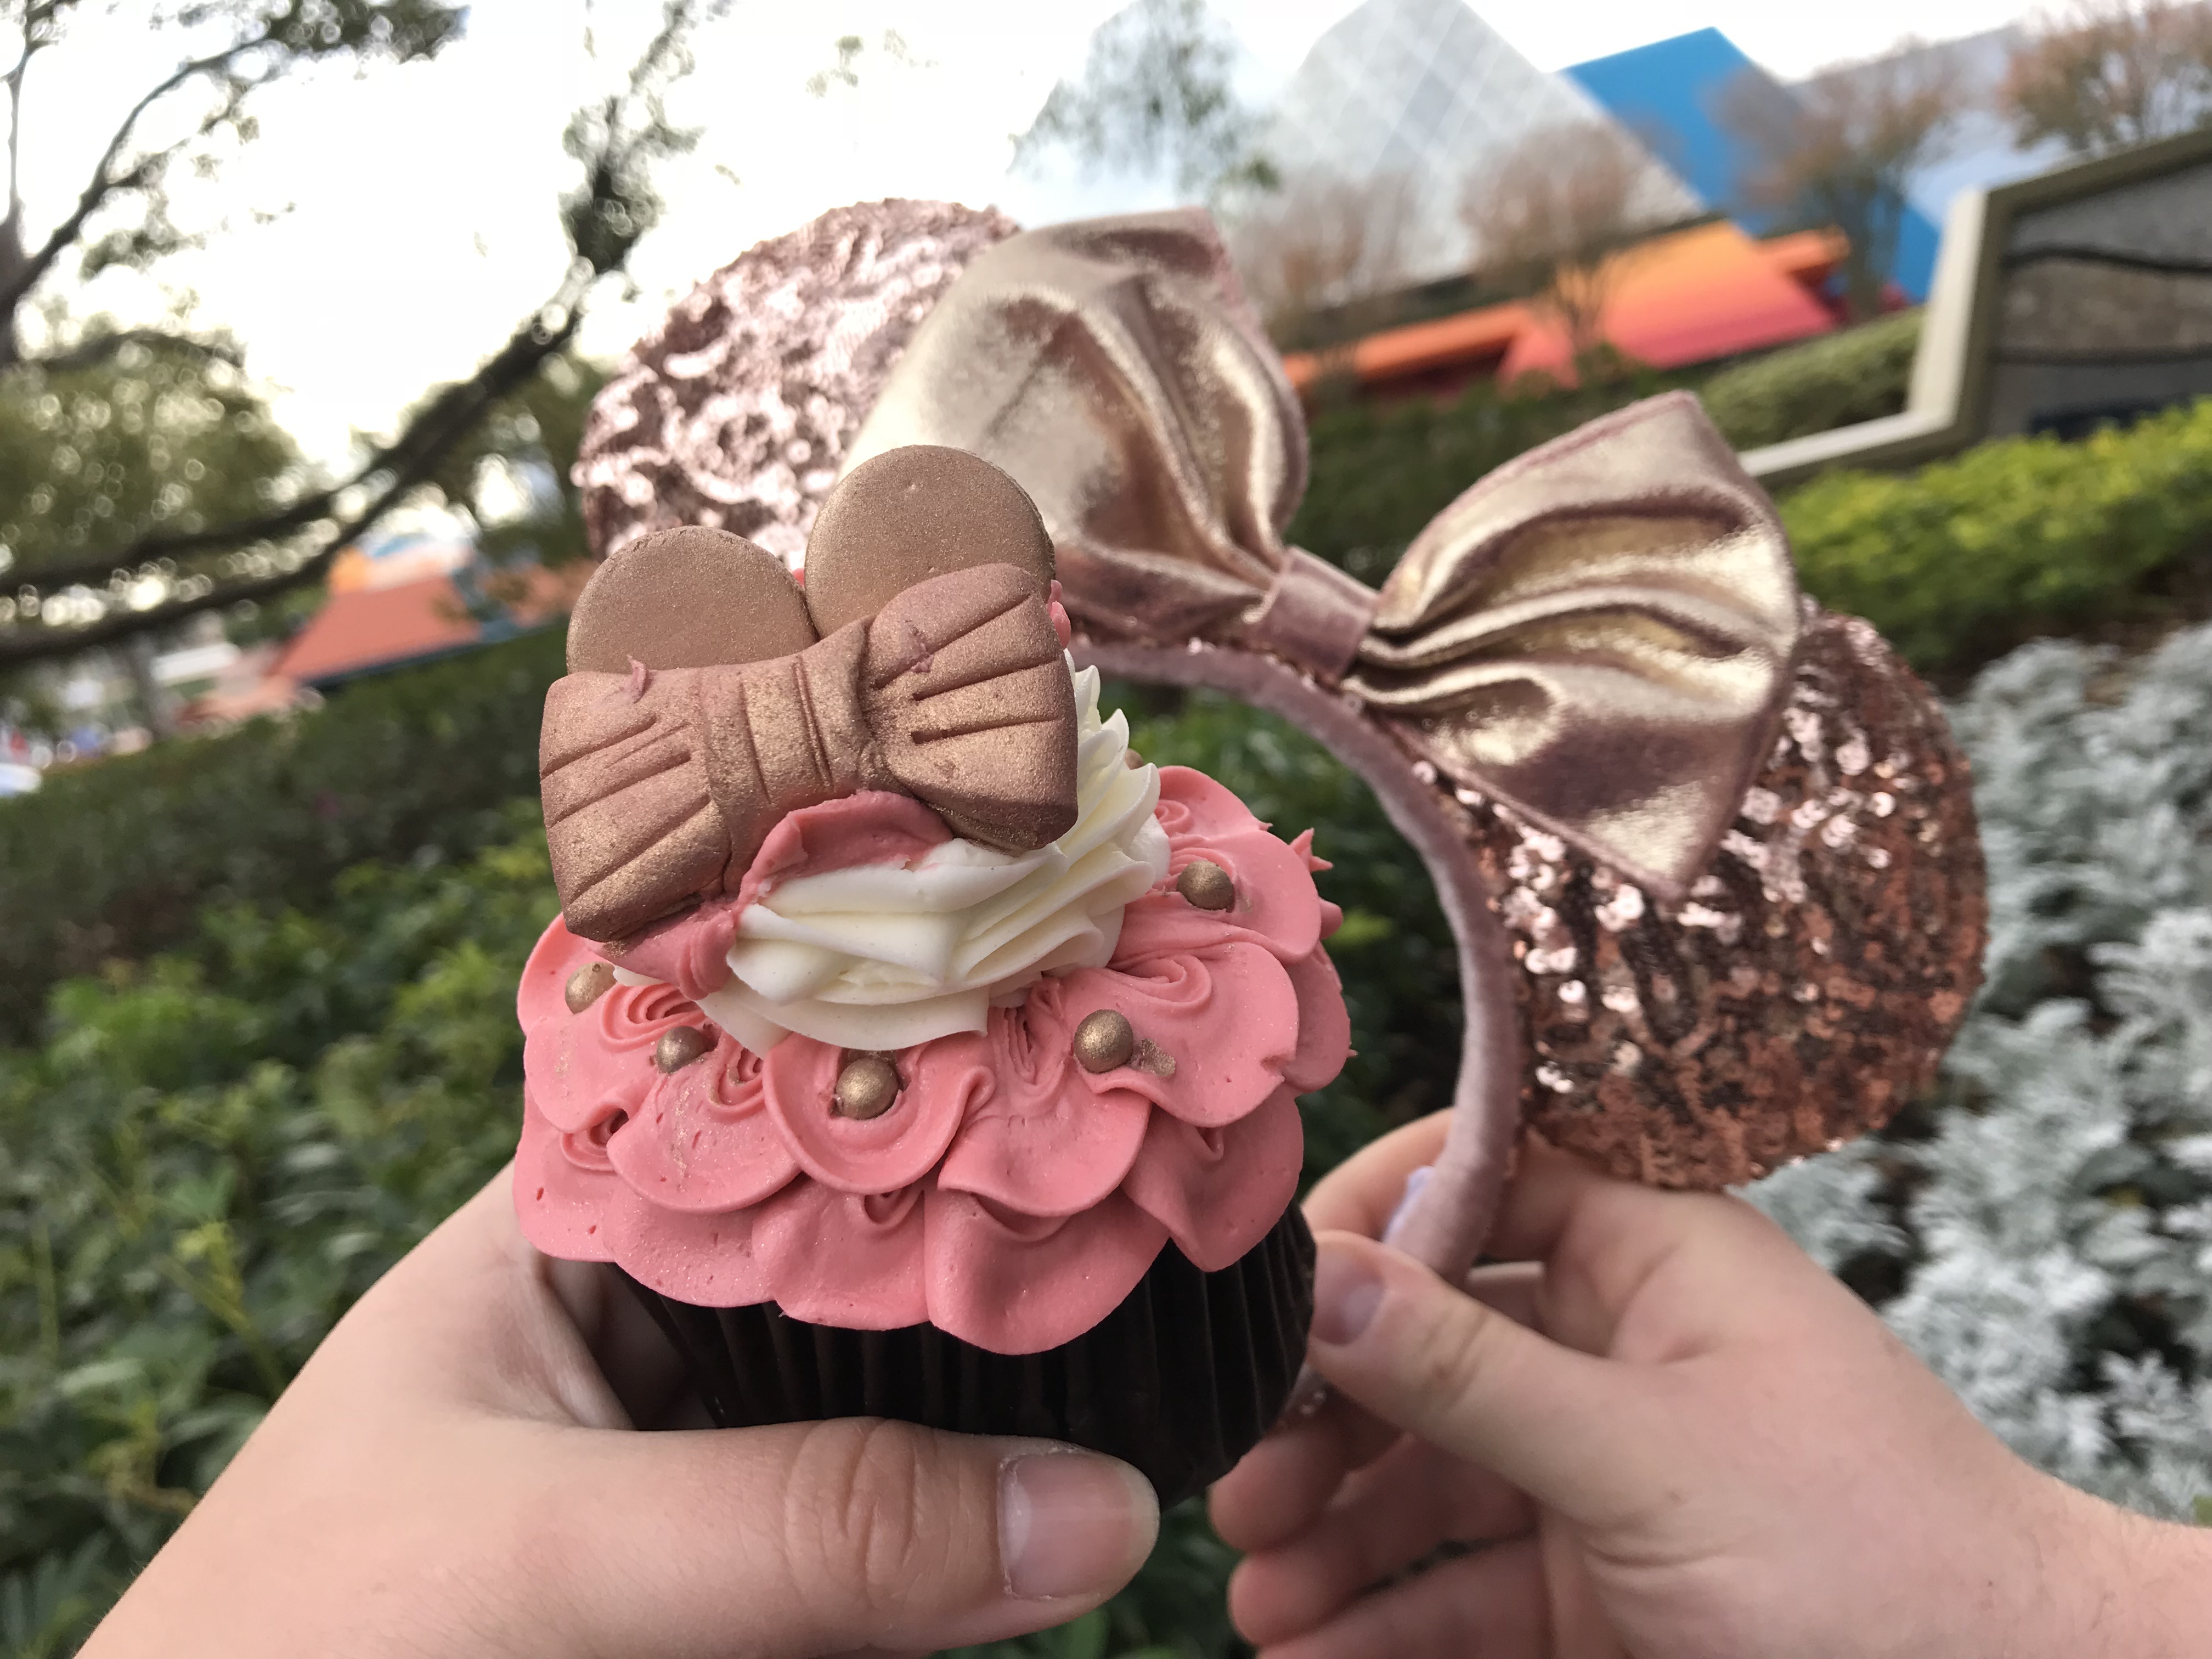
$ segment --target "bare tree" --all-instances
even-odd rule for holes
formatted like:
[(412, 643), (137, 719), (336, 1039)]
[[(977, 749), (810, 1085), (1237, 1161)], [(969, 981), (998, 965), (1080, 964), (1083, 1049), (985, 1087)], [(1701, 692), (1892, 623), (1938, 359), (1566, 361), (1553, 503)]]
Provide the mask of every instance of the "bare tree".
[[(169, 180), (180, 165), (204, 175), (214, 170), (222, 140), (249, 140), (255, 131), (250, 106), (256, 92), (307, 65), (328, 61), (404, 63), (433, 57), (459, 35), (465, 7), (421, 0), (368, 4), (364, 0), (211, 0), (152, 9), (149, 25), (179, 32), (192, 53), (134, 101), (114, 130), (70, 210), (33, 246), (28, 242), (20, 186), (24, 85), (35, 60), (63, 43), (83, 0), (0, 0), (0, 27), (17, 35), (15, 62), (0, 78), (8, 94), (8, 173), (3, 217), (0, 217), (0, 369), (27, 362), (24, 327), (33, 294), (67, 260), (87, 280), (112, 267), (146, 268), (199, 240), (179, 229), (170, 216)], [(112, 331), (79, 342), (63, 356), (69, 367), (82, 367), (128, 341)], [(149, 144), (141, 136), (148, 129), (181, 127), (183, 136)], [(155, 331), (135, 331), (131, 337), (143, 344)]]
[(1405, 284), (1417, 206), (1411, 181), (1401, 174), (1358, 181), (1310, 174), (1233, 216), (1225, 230), (1238, 270), (1274, 339), (1284, 347), (1325, 347), (1372, 324), (1378, 302)]
[(1946, 149), (1966, 104), (1960, 64), (1954, 54), (1908, 43), (1888, 57), (1826, 70), (1781, 100), (1762, 77), (1747, 75), (1725, 90), (1717, 106), (1721, 120), (1745, 140), (1754, 158), (1740, 185), (1748, 204), (1798, 222), (1833, 227), (1847, 240), (1844, 271), (1845, 309), (1856, 320), (1880, 312), (1913, 182)]
[(1275, 187), (1275, 168), (1258, 147), (1260, 117), (1240, 100), (1233, 83), (1237, 46), (1233, 36), (1202, 0), (1135, 0), (1095, 30), (1081, 80), (1057, 83), (1031, 127), (1016, 140), (1016, 164), (1034, 167), (1052, 150), (1070, 151), (1087, 165), (1166, 173), (1184, 192), (1217, 199)]
[[(320, 577), (335, 555), (430, 478), (483, 418), (574, 342), (586, 301), (602, 277), (620, 271), (662, 210), (649, 178), (653, 162), (690, 148), (696, 135), (666, 120), (664, 92), (692, 67), (688, 41), (699, 25), (726, 12), (730, 0), (665, 0), (660, 27), (614, 92), (574, 112), (562, 137), (582, 176), (557, 207), (573, 256), (546, 298), (472, 374), (430, 394), (345, 477), (246, 517), (184, 532), (157, 529), (86, 555), (12, 569), (13, 596), (0, 600), (0, 668), (61, 656), (164, 627), (200, 612), (273, 596)], [(19, 57), (0, 80), (9, 92), (9, 193), (0, 229), (0, 383), (86, 367), (153, 337), (163, 348), (231, 354), (231, 345), (186, 333), (84, 326), (51, 353), (25, 349), (28, 318), (64, 309), (57, 288), (65, 265), (82, 279), (118, 264), (148, 267), (197, 240), (172, 223), (165, 180), (179, 164), (204, 175), (215, 167), (218, 138), (252, 138), (252, 95), (273, 81), (319, 59), (406, 60), (430, 56), (457, 35), (465, 8), (415, 0), (202, 0), (156, 10), (154, 20), (209, 45), (137, 100), (110, 137), (74, 208), (32, 249), (14, 179), (27, 140), (21, 132), (22, 86), (36, 58), (58, 44), (78, 0), (0, 0), (0, 24), (19, 35)], [(156, 111), (187, 137), (151, 147), (138, 137)]]
[(1473, 243), (1477, 269), (1486, 276), (1531, 294), (1535, 307), (1560, 326), (1577, 368), (1591, 365), (1604, 342), (1605, 312), (1633, 260), (1633, 248), (1665, 217), (1651, 161), (1632, 141), (1608, 125), (1586, 123), (1532, 132), (1468, 173), (1459, 208)]
[(2168, 0), (2076, 0), (2049, 19), (2012, 57), (1996, 99), (2024, 145), (2056, 137), (2079, 156), (2185, 132), (2212, 118), (2212, 6)]

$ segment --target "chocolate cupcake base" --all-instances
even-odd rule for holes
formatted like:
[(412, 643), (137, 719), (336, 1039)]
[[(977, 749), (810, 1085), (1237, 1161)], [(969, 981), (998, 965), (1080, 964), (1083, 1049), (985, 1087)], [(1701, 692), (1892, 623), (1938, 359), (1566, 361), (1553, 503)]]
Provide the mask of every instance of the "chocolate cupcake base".
[(1203, 1273), (1170, 1242), (1128, 1297), (1098, 1325), (1068, 1344), (1031, 1355), (1001, 1355), (961, 1341), (926, 1323), (890, 1331), (854, 1331), (790, 1319), (772, 1303), (720, 1310), (673, 1301), (623, 1275), (682, 1355), (713, 1421), (730, 1428), (848, 1416), (881, 1416), (964, 1433), (1030, 1436), (1065, 1440), (1128, 1461), (1153, 1483), (1164, 1507), (1198, 1492), (1229, 1469), (1277, 1420), (1303, 1359), (1312, 1310), (1314, 1240), (1295, 1206), (1253, 1250), (1225, 1269)]

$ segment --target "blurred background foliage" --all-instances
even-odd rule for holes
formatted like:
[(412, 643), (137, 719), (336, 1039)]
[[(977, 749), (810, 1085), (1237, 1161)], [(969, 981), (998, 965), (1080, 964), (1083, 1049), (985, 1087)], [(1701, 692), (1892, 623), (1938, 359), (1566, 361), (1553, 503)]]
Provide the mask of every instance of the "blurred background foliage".
[(463, 516), (480, 553), (495, 570), (529, 562), (554, 567), (589, 556), (580, 489), (570, 476), (592, 401), (608, 376), (605, 367), (572, 349), (548, 359), (537, 375), (491, 406), (484, 419), (447, 452), (427, 481), (444, 504)]
[(1814, 479), (1783, 499), (1783, 512), (1806, 587), (1827, 604), (1874, 619), (1922, 672), (1956, 676), (2032, 638), (2204, 614), (2203, 556), (2212, 550), (2212, 399), (2069, 443), (2048, 435), (1988, 442), (1907, 476), (1836, 471)]
[(343, 870), (361, 860), (463, 858), (485, 843), (499, 808), (535, 794), (538, 721), (545, 689), (562, 670), (562, 639), (551, 630), (489, 647), (468, 657), (362, 682), (314, 711), (288, 721), (258, 721), (215, 737), (167, 744), (83, 769), (57, 772), (37, 794), (0, 804), (0, 1042), (21, 1040), (34, 1030), (51, 982), (188, 939), (204, 905), (222, 901), (317, 906)]
[(161, 531), (184, 534), (268, 511), (283, 498), (301, 463), (293, 442), (272, 420), (263, 398), (227, 361), (200, 350), (133, 341), (91, 366), (58, 371), (23, 367), (0, 381), (0, 578), (31, 575), (45, 566), (79, 561), (96, 548)]
[(1453, 399), (1351, 403), (1324, 397), (1311, 417), (1311, 483), (1288, 532), (1292, 541), (1376, 584), (1386, 577), (1400, 553), (1432, 516), (1476, 479), (1514, 456), (1627, 403), (1680, 386), (1694, 390), (1730, 444), (1744, 451), (1897, 412), (1905, 407), (1920, 313), (1911, 311), (1711, 370), (1663, 374), (1599, 352), (1578, 386), (1565, 387), (1540, 374), (1525, 374), (1509, 383), (1479, 382)]
[(1710, 374), (1696, 388), (1710, 415), (1738, 450), (1749, 450), (1899, 412), (1905, 406), (1923, 320), (1917, 309), (1897, 313), (1737, 363)]

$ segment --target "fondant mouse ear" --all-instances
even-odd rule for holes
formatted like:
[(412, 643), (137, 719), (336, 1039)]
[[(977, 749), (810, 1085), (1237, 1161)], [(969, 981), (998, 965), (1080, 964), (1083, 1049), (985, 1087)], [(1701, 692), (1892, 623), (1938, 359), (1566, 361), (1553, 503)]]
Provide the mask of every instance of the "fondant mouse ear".
[(633, 660), (654, 670), (706, 667), (766, 660), (800, 652), (815, 642), (816, 634), (797, 585), (774, 556), (750, 541), (723, 531), (691, 526), (649, 534), (599, 567), (578, 599), (568, 635), (567, 665), (570, 672), (627, 672)]
[(816, 629), (823, 638), (853, 621), (873, 615), (899, 592), (936, 576), (985, 564), (1011, 564), (1035, 578), (1042, 598), (1054, 574), (1052, 543), (1034, 503), (1012, 477), (992, 464), (959, 449), (923, 445), (891, 449), (858, 467), (838, 483), (821, 508), (806, 550), (805, 602)]

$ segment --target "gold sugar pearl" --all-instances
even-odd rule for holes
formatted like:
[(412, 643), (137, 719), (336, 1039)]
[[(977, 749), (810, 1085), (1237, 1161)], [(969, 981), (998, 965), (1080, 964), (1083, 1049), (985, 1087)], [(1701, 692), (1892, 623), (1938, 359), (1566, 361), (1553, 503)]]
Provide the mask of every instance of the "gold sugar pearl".
[(654, 1050), (654, 1064), (663, 1073), (673, 1073), (696, 1060), (714, 1048), (714, 1040), (708, 1033), (695, 1027), (678, 1026), (664, 1032)]
[(1236, 886), (1227, 870), (1210, 860), (1198, 858), (1184, 867), (1176, 878), (1176, 890), (1193, 907), (1209, 911), (1229, 910), (1236, 900)]
[(567, 981), (564, 989), (565, 1004), (572, 1013), (582, 1013), (614, 986), (614, 969), (605, 961), (595, 961), (574, 971)]
[(1078, 1063), (1092, 1073), (1103, 1073), (1127, 1064), (1136, 1048), (1136, 1037), (1131, 1024), (1120, 1012), (1101, 1009), (1087, 1016), (1077, 1027), (1073, 1041), (1073, 1051)]
[(848, 1060), (841, 1070), (834, 1090), (834, 1109), (841, 1116), (867, 1121), (879, 1116), (890, 1108), (901, 1088), (900, 1078), (891, 1062), (881, 1054), (865, 1054)]

